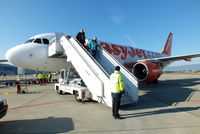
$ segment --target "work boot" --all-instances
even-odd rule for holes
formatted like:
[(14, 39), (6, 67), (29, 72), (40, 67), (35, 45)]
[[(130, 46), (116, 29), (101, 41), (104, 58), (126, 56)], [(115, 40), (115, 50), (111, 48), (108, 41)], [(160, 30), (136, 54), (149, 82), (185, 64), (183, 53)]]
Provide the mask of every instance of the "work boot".
[(118, 117), (113, 117), (116, 119), (125, 119), (123, 117), (117, 116)]

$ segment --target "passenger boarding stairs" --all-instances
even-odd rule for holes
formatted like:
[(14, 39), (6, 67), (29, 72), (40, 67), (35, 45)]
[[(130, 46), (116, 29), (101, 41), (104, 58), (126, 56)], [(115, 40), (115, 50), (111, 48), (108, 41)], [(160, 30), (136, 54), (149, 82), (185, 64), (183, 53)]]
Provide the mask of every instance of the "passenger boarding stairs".
[[(50, 43), (49, 49), (49, 57), (57, 55), (59, 55), (64, 52), (67, 57), (67, 62), (71, 62), (73, 66), (79, 74), (81, 78), (84, 82), (85, 84), (88, 88), (92, 96), (92, 99), (105, 104), (109, 106), (112, 106), (112, 101), (111, 92), (109, 86), (109, 76), (114, 70), (115, 66), (120, 66), (121, 70), (120, 69), (121, 74), (123, 77), (125, 85), (125, 94), (122, 98), (121, 103), (122, 104), (120, 105), (133, 103), (138, 101), (138, 83), (135, 77), (121, 64), (111, 55), (109, 53), (99, 46), (97, 54), (95, 58), (93, 58), (87, 50), (77, 41), (75, 37), (64, 34), (62, 37), (57, 36), (53, 39), (55, 43)], [(52, 52), (54, 51), (50, 51), (53, 48), (58, 48), (60, 49), (59, 54), (55, 53), (57, 52), (55, 49), (53, 54)], [(58, 45), (57, 47), (54, 45)]]

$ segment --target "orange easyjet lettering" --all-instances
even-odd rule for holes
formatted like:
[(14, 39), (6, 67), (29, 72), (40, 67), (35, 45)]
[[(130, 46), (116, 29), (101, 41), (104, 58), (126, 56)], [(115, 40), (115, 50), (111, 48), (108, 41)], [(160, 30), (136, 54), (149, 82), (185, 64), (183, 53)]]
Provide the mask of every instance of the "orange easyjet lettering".
[(142, 58), (142, 53), (139, 49), (135, 49), (136, 53), (136, 55), (139, 57), (137, 58)]
[(117, 45), (113, 44), (111, 44), (111, 45), (113, 49), (113, 54), (116, 55), (120, 55), (121, 51), (119, 50)]
[(130, 47), (128, 47), (132, 50), (127, 52), (129, 53), (128, 54), (132, 57), (135, 57), (136, 53), (135, 55), (135, 51), (134, 48)]
[(122, 51), (123, 55), (121, 57), (122, 60), (125, 60), (127, 57), (127, 47), (121, 46), (119, 46)]
[(148, 51), (146, 51), (142, 49), (135, 49), (132, 47), (127, 47), (114, 44), (110, 44), (103, 42), (100, 43), (100, 44), (107, 52), (116, 56), (122, 55), (119, 57), (123, 60), (127, 60), (126, 59), (128, 55), (133, 58), (136, 56), (141, 59), (143, 56), (144, 58), (145, 59), (150, 59), (152, 58), (161, 57), (161, 54)]
[(100, 44), (108, 53), (112, 54), (112, 50), (108, 44), (104, 42), (101, 42)]
[(140, 50), (144, 56), (144, 60), (145, 59), (149, 58), (147, 57), (144, 50), (140, 49)]

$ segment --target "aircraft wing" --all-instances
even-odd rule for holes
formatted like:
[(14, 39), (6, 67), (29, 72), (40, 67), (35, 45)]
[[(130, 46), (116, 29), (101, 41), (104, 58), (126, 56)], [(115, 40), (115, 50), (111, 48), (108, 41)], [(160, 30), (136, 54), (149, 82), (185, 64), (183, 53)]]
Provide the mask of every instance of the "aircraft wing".
[(187, 55), (173, 56), (164, 57), (149, 59), (139, 60), (137, 61), (142, 61), (153, 62), (157, 63), (162, 62), (160, 63), (167, 62), (172, 62), (180, 60), (191, 61), (191, 57), (192, 58), (200, 57), (200, 53), (196, 54), (191, 54)]

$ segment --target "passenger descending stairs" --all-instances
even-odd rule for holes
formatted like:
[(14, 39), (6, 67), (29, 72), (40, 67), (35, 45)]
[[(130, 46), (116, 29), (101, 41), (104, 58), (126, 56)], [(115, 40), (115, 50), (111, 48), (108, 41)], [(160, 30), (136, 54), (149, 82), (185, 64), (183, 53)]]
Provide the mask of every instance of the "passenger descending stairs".
[[(115, 66), (120, 66), (121, 70), (120, 69), (122, 77), (123, 76), (125, 84), (125, 95), (122, 97), (121, 104), (128, 104), (133, 103), (138, 101), (138, 83), (135, 77), (121, 64), (111, 55), (105, 51), (105, 50), (100, 47), (98, 47), (98, 51), (96, 56), (95, 59), (91, 56), (87, 50), (83, 47), (81, 45), (76, 39), (76, 38), (72, 36), (68, 36), (64, 33), (63, 36), (55, 36), (55, 43), (50, 44), (49, 49), (49, 53), (50, 53), (50, 49), (55, 48), (57, 47), (55, 46), (50, 46), (53, 45), (59, 45), (63, 47), (60, 47), (56, 46), (60, 49), (60, 55), (64, 53), (67, 57), (67, 62), (71, 62), (73, 66), (79, 74), (81, 78), (84, 82), (88, 88), (92, 95), (92, 99), (100, 102), (105, 104), (109, 106), (112, 106), (112, 102), (111, 93), (109, 87), (109, 76), (114, 70)], [(55, 49), (53, 54), (52, 51), (49, 55), (49, 57), (57, 55), (56, 51)]]

